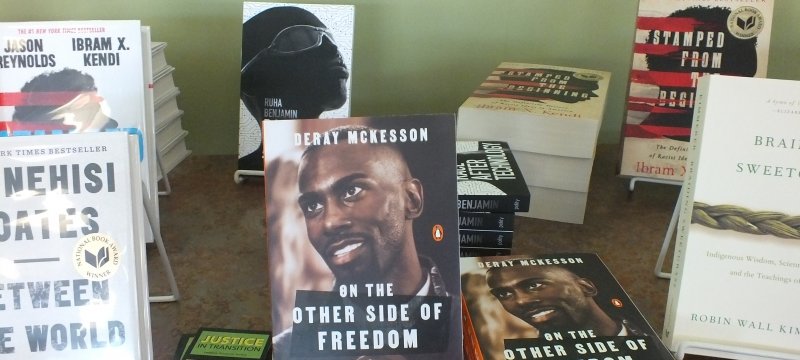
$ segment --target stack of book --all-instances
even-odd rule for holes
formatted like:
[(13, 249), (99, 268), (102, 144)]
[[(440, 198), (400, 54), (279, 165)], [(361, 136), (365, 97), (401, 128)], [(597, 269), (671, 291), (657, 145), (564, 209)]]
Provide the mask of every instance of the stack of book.
[[(189, 132), (182, 128), (182, 116), (184, 112), (178, 107), (177, 98), (181, 91), (175, 84), (173, 77), (174, 67), (168, 64), (165, 55), (166, 42), (152, 42), (152, 48), (153, 94), (155, 118), (156, 144), (158, 154), (165, 174), (172, 170), (182, 161), (191, 154), (184, 141)], [(164, 175), (159, 172), (159, 179)]]
[(457, 141), (458, 206), (459, 210), (459, 238), (463, 256), (473, 253), (479, 249), (495, 249), (494, 254), (510, 253), (512, 243), (514, 219), (515, 213), (529, 211), (531, 194), (507, 142), (498, 141)]
[(501, 63), (459, 108), (458, 115), (457, 135), (459, 140), (491, 139), (509, 142), (536, 204), (530, 210), (517, 215), (571, 223), (583, 223), (597, 139), (605, 107), (610, 76), (609, 72), (555, 66), (517, 63)]

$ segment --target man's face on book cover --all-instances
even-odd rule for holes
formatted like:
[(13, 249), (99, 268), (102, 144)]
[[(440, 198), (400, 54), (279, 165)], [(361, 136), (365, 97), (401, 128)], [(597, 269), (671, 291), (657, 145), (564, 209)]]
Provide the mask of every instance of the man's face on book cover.
[[(301, 8), (288, 6), (269, 9), (255, 16), (245, 24), (243, 31), (246, 40), (258, 41), (253, 44), (248, 43), (242, 47), (253, 45), (257, 52), (244, 66), (242, 73), (242, 91), (245, 97), (251, 96), (255, 98), (253, 105), (260, 109), (264, 98), (275, 98), (282, 99), (282, 108), (299, 110), (299, 118), (316, 117), (323, 111), (338, 109), (345, 104), (347, 97), (347, 81), (349, 73), (333, 37), (324, 24), (313, 14)], [(262, 119), (262, 111), (258, 110), (253, 115), (258, 119)]]
[(110, 118), (110, 109), (104, 98), (98, 94), (94, 81), (91, 75), (72, 69), (63, 69), (59, 71), (45, 72), (37, 75), (22, 87), (21, 93), (25, 94), (25, 101), (14, 108), (13, 120), (17, 123), (11, 126), (24, 130), (59, 130), (72, 133), (100, 131), (117, 127), (117, 122)]
[(566, 330), (577, 330), (586, 328), (589, 317), (590, 304), (593, 300), (592, 295), (596, 293), (594, 286), (588, 281), (577, 276), (568, 270), (557, 266), (515, 266), (517, 267), (495, 268), (487, 273), (487, 282), (491, 292), (508, 312), (528, 323), (543, 332)]
[[(413, 236), (407, 223), (411, 218), (406, 211), (408, 191), (415, 191), (416, 187), (409, 188), (410, 174), (402, 156), (390, 147), (365, 144), (339, 144), (323, 146), (305, 155), (299, 169), (299, 184), (300, 194), (298, 202), (304, 214), (309, 240), (327, 264), (340, 283), (390, 280), (397, 263), (408, 253), (409, 245), (413, 250)], [(421, 200), (421, 187), (418, 194), (410, 194)]]

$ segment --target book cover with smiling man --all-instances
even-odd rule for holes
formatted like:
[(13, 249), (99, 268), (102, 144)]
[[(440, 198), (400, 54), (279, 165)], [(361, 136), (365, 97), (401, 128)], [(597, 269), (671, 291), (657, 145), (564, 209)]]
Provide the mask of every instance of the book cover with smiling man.
[(264, 123), (265, 175), (268, 257), (272, 302), (273, 355), (275, 359), (375, 358), (442, 359), (459, 359), (462, 353), (456, 172), (455, 117), (450, 114), (270, 121)]

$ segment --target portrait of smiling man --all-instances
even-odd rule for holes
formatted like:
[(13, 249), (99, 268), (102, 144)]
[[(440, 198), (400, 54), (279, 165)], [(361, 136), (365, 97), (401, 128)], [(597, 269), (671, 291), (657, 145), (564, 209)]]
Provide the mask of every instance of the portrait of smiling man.
[(586, 278), (577, 275), (565, 267), (555, 265), (490, 268), (485, 275), (491, 293), (500, 303), (506, 311), (534, 327), (543, 333), (579, 330), (592, 330), (595, 336), (617, 336), (642, 335), (641, 331), (624, 319), (614, 319), (599, 306), (595, 299), (598, 289), (593, 282)]
[(472, 342), (477, 344), (483, 359), (489, 360), (550, 358), (564, 360), (590, 358), (594, 356), (637, 359), (670, 359), (674, 358), (600, 257), (594, 253), (548, 253), (535, 256), (516, 255), (461, 258), (462, 294), (469, 317), (465, 317), (465, 334), (471, 333)]
[[(277, 132), (289, 127), (288, 121), (265, 122), (267, 158), (267, 187), (296, 185), (294, 203), (281, 201), (283, 191), (267, 191), (268, 220), (296, 211), (303, 220), (290, 228), (284, 228), (276, 221), (268, 221), (273, 319), (290, 318), (273, 327), (275, 334), (273, 345), (275, 358), (392, 359), (446, 359), (461, 353), (457, 219), (455, 178), (438, 176), (435, 170), (455, 169), (454, 123), (452, 117), (427, 116), (302, 120), (289, 136), (294, 144), (288, 154), (296, 154), (296, 178), (280, 180), (272, 170), (280, 155), (271, 155), (270, 146), (278, 146)], [(290, 281), (311, 271), (319, 271), (318, 264), (330, 273), (330, 282), (304, 286)], [(318, 314), (347, 308), (349, 316), (330, 322)], [(290, 259), (277, 258), (277, 244), (295, 249)], [(424, 310), (436, 308), (437, 316), (422, 315)], [(363, 334), (348, 342), (348, 332)], [(400, 342), (392, 342), (398, 335), (402, 338)], [(317, 261), (309, 261), (310, 252)]]
[[(413, 230), (413, 220), (422, 214), (424, 199), (423, 186), (419, 180), (412, 177), (405, 160), (398, 150), (389, 145), (361, 144), (339, 144), (327, 146), (309, 147), (303, 155), (298, 173), (300, 194), (298, 202), (305, 217), (309, 240), (330, 268), (338, 282), (352, 283), (391, 282), (397, 294), (415, 295), (424, 288), (435, 294), (434, 285), (430, 284), (432, 264), (428, 264), (417, 255)], [(341, 129), (341, 134), (345, 133), (347, 129)]]

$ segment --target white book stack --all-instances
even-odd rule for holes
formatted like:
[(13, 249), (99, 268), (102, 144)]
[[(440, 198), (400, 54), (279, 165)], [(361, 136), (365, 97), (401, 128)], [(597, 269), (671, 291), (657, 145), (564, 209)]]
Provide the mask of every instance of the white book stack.
[(572, 223), (583, 223), (597, 140), (606, 102), (610, 73), (602, 71), (545, 65), (516, 63), (501, 63), (459, 108), (457, 131), (458, 140), (488, 139), (507, 142), (511, 148), (531, 193), (531, 211), (516, 214), (522, 216)]
[[(165, 174), (173, 169), (192, 152), (187, 147), (185, 142), (188, 132), (182, 126), (182, 116), (184, 112), (178, 106), (177, 97), (181, 92), (174, 82), (173, 75), (175, 68), (167, 63), (165, 52), (168, 43), (162, 42), (152, 42), (153, 91), (155, 118), (156, 144), (163, 168)], [(158, 174), (160, 179), (163, 174)]]

